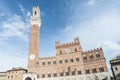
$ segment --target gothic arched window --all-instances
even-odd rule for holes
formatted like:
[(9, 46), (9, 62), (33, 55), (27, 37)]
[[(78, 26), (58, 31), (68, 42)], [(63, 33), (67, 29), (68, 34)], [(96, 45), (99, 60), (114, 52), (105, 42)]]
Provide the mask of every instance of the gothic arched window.
[(36, 10), (35, 12), (35, 16), (37, 14)]
[(77, 48), (75, 48), (75, 52), (77, 52)]
[(99, 58), (100, 58), (100, 54), (96, 54), (96, 57)]

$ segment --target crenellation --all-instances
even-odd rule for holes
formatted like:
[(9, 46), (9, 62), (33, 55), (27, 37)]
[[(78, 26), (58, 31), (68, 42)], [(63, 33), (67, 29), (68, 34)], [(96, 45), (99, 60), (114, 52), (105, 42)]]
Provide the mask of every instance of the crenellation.
[(61, 45), (60, 41), (56, 41), (56, 46), (60, 46)]
[(79, 41), (79, 37), (75, 37), (74, 40), (75, 43), (78, 43)]
[(90, 50), (88, 50), (88, 53), (90, 53)]
[(89, 51), (93, 53), (95, 51), (91, 50)]
[(68, 43), (66, 44), (68, 45), (72, 45), (72, 43), (70, 42)]
[(76, 45), (80, 45), (79, 38), (78, 36), (76, 39), (75, 37), (73, 42), (70, 42), (61, 44), (60, 41), (56, 41), (56, 46), (55, 44), (56, 48), (58, 48), (67, 47)]
[(86, 54), (87, 54), (87, 51), (83, 52)]
[(98, 48), (89, 50), (83, 52), (83, 54), (95, 53), (96, 52), (102, 51), (102, 48)]
[(45, 59), (54, 59), (56, 57), (54, 56), (47, 56), (43, 57), (38, 58), (42, 60)]
[(70, 46), (79, 45), (79, 43), (73, 42), (67, 42), (69, 43), (58, 44), (57, 42), (56, 47), (56, 48), (69, 47)]
[(101, 49), (97, 48), (97, 52), (98, 51)]

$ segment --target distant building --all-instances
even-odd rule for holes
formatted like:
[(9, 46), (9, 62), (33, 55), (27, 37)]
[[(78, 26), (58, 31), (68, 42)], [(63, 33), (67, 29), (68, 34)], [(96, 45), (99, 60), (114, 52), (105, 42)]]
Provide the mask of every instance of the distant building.
[(23, 74), (27, 73), (27, 70), (23, 68), (19, 67), (17, 68), (12, 68), (12, 69), (7, 71), (7, 80), (22, 80)]
[(115, 79), (116, 80), (120, 80), (120, 55), (118, 55), (110, 61), (111, 67), (112, 72)]
[(0, 72), (0, 80), (6, 80), (7, 72)]
[(37, 6), (38, 7), (33, 7), (33, 12), (31, 17), (30, 18), (31, 27), (30, 34), (30, 41), (28, 57), (28, 71), (29, 73), (24, 75), (23, 78), (23, 80), (60, 80), (110, 80), (110, 77), (106, 63), (106, 58), (105, 60), (104, 54), (102, 48), (98, 48), (93, 50), (83, 51), (78, 37), (76, 38), (74, 38), (73, 42), (65, 43), (66, 44), (61, 44), (60, 41), (57, 41), (55, 46), (56, 50), (56, 56), (50, 57), (39, 58), (39, 42), (40, 32), (39, 30), (41, 26), (40, 11), (39, 7)]
[(17, 68), (12, 68), (12, 69), (5, 72), (0, 72), (0, 80), (22, 80), (23, 74), (27, 73), (27, 70), (23, 68), (19, 67)]

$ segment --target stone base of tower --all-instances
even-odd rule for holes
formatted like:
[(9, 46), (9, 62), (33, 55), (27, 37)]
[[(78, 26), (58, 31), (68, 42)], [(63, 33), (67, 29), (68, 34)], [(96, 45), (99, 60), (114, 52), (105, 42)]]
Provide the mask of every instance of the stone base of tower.
[(110, 76), (108, 72), (104, 72), (100, 73), (90, 74), (85, 75), (87, 74), (83, 75), (79, 75), (71, 76), (57, 77), (45, 78), (39, 78), (36, 80), (110, 80)]

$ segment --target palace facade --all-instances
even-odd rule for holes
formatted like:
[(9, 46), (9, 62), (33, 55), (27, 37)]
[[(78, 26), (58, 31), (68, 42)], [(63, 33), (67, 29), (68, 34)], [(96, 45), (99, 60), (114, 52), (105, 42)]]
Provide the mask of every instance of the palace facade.
[(56, 55), (52, 57), (42, 57), (44, 58), (39, 57), (39, 51), (40, 29), (41, 25), (40, 10), (38, 6), (33, 8), (32, 16), (30, 18), (31, 29), (30, 30), (30, 41), (28, 57), (28, 73), (23, 75), (23, 80), (110, 80), (109, 76), (110, 76), (107, 68), (106, 61), (102, 48), (97, 48), (93, 50), (83, 51), (79, 40), (79, 37), (73, 38), (75, 39), (71, 42), (62, 44), (62, 43), (59, 42), (61, 41), (57, 41), (55, 46), (56, 48)]
[(115, 80), (120, 80), (120, 54), (118, 55), (111, 60), (110, 59), (111, 69)]

